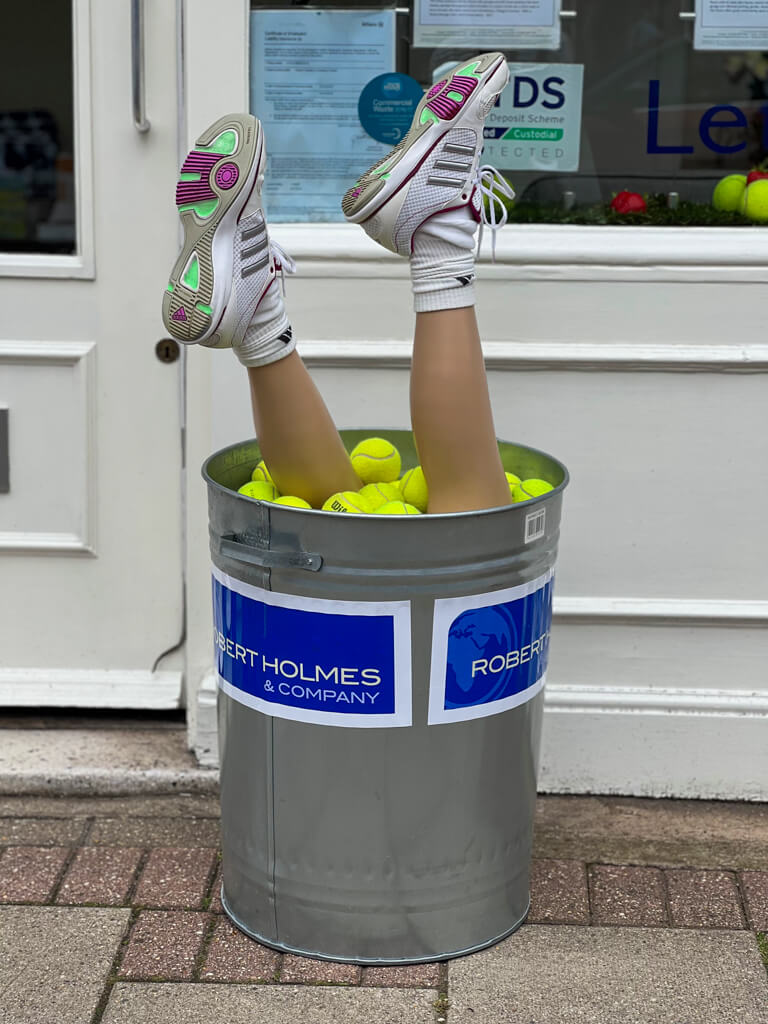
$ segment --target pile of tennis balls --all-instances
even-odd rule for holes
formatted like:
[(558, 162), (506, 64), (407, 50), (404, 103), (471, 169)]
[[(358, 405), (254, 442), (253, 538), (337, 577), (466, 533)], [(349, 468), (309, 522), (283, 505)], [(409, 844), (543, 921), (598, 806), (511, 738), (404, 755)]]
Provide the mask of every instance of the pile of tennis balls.
[[(423, 469), (418, 465), (408, 470), (401, 476), (401, 457), (396, 447), (388, 440), (377, 437), (369, 437), (358, 443), (351, 451), (350, 458), (354, 470), (364, 485), (359, 491), (345, 491), (332, 494), (322, 506), (322, 510), (345, 513), (392, 515), (417, 515), (426, 513), (428, 505), (428, 489)], [(253, 471), (251, 480), (238, 489), (238, 493), (254, 499), (281, 505), (308, 509), (312, 507), (306, 500), (296, 496), (279, 494), (266, 464), (262, 459)], [(553, 486), (545, 480), (534, 478), (522, 480), (512, 472), (506, 472), (512, 503), (526, 501), (552, 490)]]
[(768, 223), (768, 172), (762, 167), (752, 169), (746, 174), (730, 174), (720, 180), (713, 191), (712, 204), (717, 210), (728, 212), (737, 212), (756, 223)]

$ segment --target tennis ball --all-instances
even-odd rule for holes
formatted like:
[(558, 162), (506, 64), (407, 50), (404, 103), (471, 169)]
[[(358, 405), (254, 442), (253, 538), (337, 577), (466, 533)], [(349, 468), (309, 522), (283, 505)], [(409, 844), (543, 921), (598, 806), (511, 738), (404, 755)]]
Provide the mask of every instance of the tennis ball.
[(399, 500), (389, 502), (381, 506), (374, 510), (374, 514), (401, 515), (417, 515), (421, 514), (420, 510), (413, 505), (403, 501)]
[(274, 484), (274, 481), (263, 459), (257, 465), (253, 471), (251, 479), (254, 481), (268, 482)]
[(426, 480), (422, 467), (418, 465), (405, 473), (399, 483), (400, 490), (404, 501), (417, 508), (423, 513), (427, 511), (428, 503), (428, 489)]
[(371, 513), (373, 509), (370, 501), (357, 492), (353, 491), (343, 491), (331, 495), (322, 506), (322, 510), (329, 511), (351, 513)]
[(400, 500), (402, 496), (399, 487), (394, 483), (381, 482), (366, 484), (358, 493), (367, 500), (369, 501), (373, 510), (388, 502)]
[(364, 484), (375, 482), (391, 482), (397, 479), (400, 473), (401, 459), (399, 452), (391, 442), (381, 438), (373, 437), (365, 439), (357, 444), (349, 455), (355, 471)]
[(553, 490), (553, 486), (546, 481), (535, 478), (531, 478), (523, 481), (514, 487), (512, 494), (513, 502), (522, 502), (541, 495), (549, 491)]
[(510, 472), (506, 472), (505, 475), (511, 492), (513, 491), (514, 487), (522, 483), (521, 478), (514, 474)]
[(731, 174), (721, 179), (714, 188), (712, 199), (712, 204), (718, 211), (733, 212), (739, 211), (747, 181), (746, 175), (740, 174)]
[(274, 484), (264, 481), (252, 481), (248, 482), (238, 489), (238, 493), (257, 500), (272, 502), (278, 497), (278, 492)]
[(301, 498), (293, 495), (289, 495), (287, 496), (282, 496), (275, 499), (274, 503), (276, 504), (301, 508), (313, 508), (308, 502)]
[(768, 223), (768, 179), (758, 179), (750, 184), (744, 191), (740, 209), (743, 214), (755, 223)]

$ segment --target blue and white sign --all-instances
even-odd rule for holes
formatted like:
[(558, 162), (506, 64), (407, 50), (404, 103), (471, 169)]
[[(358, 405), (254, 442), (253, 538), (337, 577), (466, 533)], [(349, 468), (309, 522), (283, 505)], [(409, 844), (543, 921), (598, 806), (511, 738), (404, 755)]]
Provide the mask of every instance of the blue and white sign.
[(424, 97), (424, 91), (419, 83), (408, 75), (394, 72), (377, 76), (367, 83), (361, 93), (358, 103), (358, 113), (361, 124), (367, 134), (378, 141), (394, 146), (407, 134), (417, 107)]
[(583, 64), (561, 64), (509, 63), (510, 81), (485, 121), (483, 160), (504, 169), (552, 171), (578, 171), (579, 165), (582, 118)]
[(553, 569), (544, 575), (519, 586), (489, 593), (435, 601), (428, 724), (456, 722), (493, 715), (512, 709), (532, 699), (545, 685), (552, 614)]
[(220, 688), (233, 699), (271, 716), (322, 725), (360, 728), (407, 726), (411, 725), (411, 667), (410, 610), (408, 602), (351, 602), (300, 597), (263, 590), (226, 575), (213, 566), (214, 647)]

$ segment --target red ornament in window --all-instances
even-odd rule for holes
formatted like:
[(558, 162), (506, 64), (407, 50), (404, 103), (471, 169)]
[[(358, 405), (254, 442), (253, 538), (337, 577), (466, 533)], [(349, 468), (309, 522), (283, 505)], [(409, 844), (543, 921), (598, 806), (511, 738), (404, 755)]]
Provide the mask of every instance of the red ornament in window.
[(646, 212), (646, 203), (642, 195), (624, 190), (617, 194), (613, 199), (610, 205), (612, 209), (621, 214), (638, 213)]

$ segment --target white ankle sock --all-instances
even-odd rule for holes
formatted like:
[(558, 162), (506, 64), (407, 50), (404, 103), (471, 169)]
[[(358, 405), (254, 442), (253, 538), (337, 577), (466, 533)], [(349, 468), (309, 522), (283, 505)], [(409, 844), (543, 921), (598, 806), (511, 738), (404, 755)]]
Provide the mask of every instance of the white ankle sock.
[(413, 236), (413, 250), (410, 260), (411, 278), (415, 312), (421, 312), (470, 306), (475, 303), (474, 287), (475, 243), (474, 236), (478, 225), (468, 205), (431, 217)]
[(257, 366), (266, 365), (285, 357), (294, 349), (296, 344), (291, 327), (286, 314), (279, 280), (275, 278), (263, 296), (256, 309), (241, 341), (232, 345), (235, 353), (242, 364), (246, 366)]

